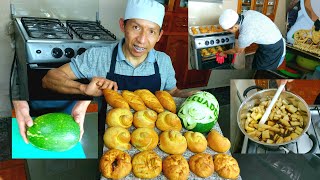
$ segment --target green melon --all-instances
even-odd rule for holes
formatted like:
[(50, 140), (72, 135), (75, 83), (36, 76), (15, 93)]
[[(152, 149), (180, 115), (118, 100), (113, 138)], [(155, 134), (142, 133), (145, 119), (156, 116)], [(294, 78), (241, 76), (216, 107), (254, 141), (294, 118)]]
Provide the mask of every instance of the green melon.
[(53, 151), (65, 151), (70, 149), (76, 145), (80, 138), (80, 128), (71, 115), (63, 113), (50, 113), (48, 114), (42, 115), (34, 119), (34, 125), (27, 130), (27, 137), (30, 143), (36, 147), (46, 150)]
[(219, 110), (219, 106), (218, 102), (215, 97), (211, 94), (207, 92), (200, 91), (191, 96), (187, 98), (183, 104), (181, 106), (178, 112), (178, 115), (185, 129), (197, 132), (206, 133), (210, 131), (217, 121), (218, 120)]

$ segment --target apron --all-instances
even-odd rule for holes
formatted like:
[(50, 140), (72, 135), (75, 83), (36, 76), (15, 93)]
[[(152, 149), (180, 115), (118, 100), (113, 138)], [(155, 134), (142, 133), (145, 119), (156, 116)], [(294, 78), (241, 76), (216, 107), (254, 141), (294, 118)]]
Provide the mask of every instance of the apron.
[(259, 44), (259, 46), (255, 54), (252, 65), (252, 69), (261, 70), (275, 70), (278, 68), (280, 61), (282, 57), (284, 47), (283, 43), (283, 39), (281, 38), (279, 41), (274, 44), (265, 45), (263, 44)]
[[(125, 90), (134, 91), (138, 89), (147, 89), (151, 91), (153, 94), (156, 91), (160, 90), (161, 86), (161, 79), (158, 66), (157, 61), (154, 62), (154, 66), (155, 74), (148, 76), (130, 76), (115, 74), (116, 57), (118, 52), (118, 43), (114, 49), (112, 55), (111, 63), (109, 72), (107, 74), (106, 78), (113, 81), (117, 82), (118, 88), (118, 90)], [(104, 98), (105, 97), (100, 97), (101, 99), (99, 102), (101, 103), (101, 107), (99, 109), (99, 132), (103, 133), (105, 129), (105, 124), (106, 114), (107, 104)]]
[(67, 100), (60, 100), (56, 101), (48, 100), (32, 100), (34, 101), (29, 101), (30, 115), (32, 117), (36, 117), (45, 114), (55, 112), (61, 112), (69, 114), (71, 114), (73, 108), (77, 101)]

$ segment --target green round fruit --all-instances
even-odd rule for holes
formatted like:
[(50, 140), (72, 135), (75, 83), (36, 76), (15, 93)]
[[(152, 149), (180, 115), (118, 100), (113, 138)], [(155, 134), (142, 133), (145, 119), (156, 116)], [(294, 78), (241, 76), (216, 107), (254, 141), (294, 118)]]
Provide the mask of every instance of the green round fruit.
[(181, 106), (178, 112), (178, 115), (185, 129), (197, 132), (206, 133), (210, 131), (217, 121), (218, 120), (219, 110), (219, 106), (218, 102), (215, 97), (211, 94), (207, 92), (200, 91), (191, 96), (187, 98), (183, 104)]
[(28, 128), (27, 133), (27, 137), (30, 143), (35, 146), (41, 149), (52, 151), (65, 151), (70, 149), (75, 146), (78, 142), (80, 138), (80, 128), (71, 115), (63, 113), (51, 113), (42, 115), (34, 119), (34, 123), (32, 127)]

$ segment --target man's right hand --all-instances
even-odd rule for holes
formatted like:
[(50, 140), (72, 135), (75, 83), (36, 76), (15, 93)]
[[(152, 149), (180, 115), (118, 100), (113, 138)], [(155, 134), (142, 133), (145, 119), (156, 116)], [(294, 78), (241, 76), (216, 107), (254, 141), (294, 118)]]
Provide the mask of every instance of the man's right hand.
[(30, 127), (33, 126), (33, 121), (29, 113), (29, 106), (27, 102), (28, 101), (13, 101), (14, 109), (15, 109), (16, 117), (18, 123), (20, 134), (25, 142), (26, 143), (28, 144), (28, 140), (26, 136), (26, 126)]
[(99, 96), (103, 95), (102, 89), (112, 89), (116, 91), (118, 90), (118, 88), (117, 83), (108, 79), (100, 77), (94, 77), (89, 84), (83, 84), (80, 86), (80, 90), (85, 94), (89, 96)]

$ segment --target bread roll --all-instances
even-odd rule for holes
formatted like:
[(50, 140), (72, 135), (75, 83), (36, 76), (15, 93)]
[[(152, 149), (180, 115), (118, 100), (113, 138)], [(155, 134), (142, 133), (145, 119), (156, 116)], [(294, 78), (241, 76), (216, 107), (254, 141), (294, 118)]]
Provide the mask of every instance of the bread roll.
[(113, 107), (114, 108), (123, 108), (130, 109), (129, 105), (123, 97), (117, 92), (113, 90), (108, 89), (104, 89), (103, 92), (105, 99), (109, 105)]
[(127, 129), (120, 127), (109, 127), (105, 132), (103, 137), (104, 143), (109, 149), (116, 149), (123, 150), (128, 150), (131, 148), (130, 141), (130, 133)]
[(154, 130), (155, 129), (147, 128), (138, 128), (132, 132), (131, 137), (131, 144), (141, 151), (149, 150), (153, 150), (157, 145), (159, 140), (158, 135)]
[(157, 91), (156, 90), (155, 95), (163, 107), (173, 113), (176, 113), (176, 105), (174, 100), (172, 96), (166, 91)]
[(214, 163), (214, 167), (219, 176), (228, 179), (235, 179), (239, 176), (240, 172), (240, 169), (238, 164), (236, 160), (232, 156), (225, 154), (217, 154), (213, 156)]
[(147, 108), (144, 103), (142, 99), (137, 95), (130, 91), (126, 90), (122, 91), (122, 97), (127, 101), (130, 106), (130, 107), (136, 111), (146, 110)]
[(162, 164), (163, 168), (163, 174), (170, 180), (187, 180), (189, 175), (189, 166), (187, 160), (181, 155), (170, 155), (164, 159)]
[(109, 127), (116, 126), (117, 126), (125, 128), (129, 128), (132, 124), (133, 119), (133, 115), (129, 109), (121, 108), (114, 108), (109, 111), (106, 118), (106, 122)]
[(187, 141), (188, 149), (193, 152), (196, 153), (204, 152), (206, 150), (207, 146), (207, 141), (205, 137), (202, 133), (197, 132), (187, 131), (184, 135)]
[(157, 119), (157, 115), (158, 116), (156, 112), (152, 110), (148, 109), (146, 110), (144, 110), (135, 112), (135, 113), (133, 117), (133, 125), (137, 128), (143, 127), (148, 128), (153, 128), (155, 127), (155, 123)]
[(159, 148), (165, 152), (169, 154), (182, 154), (186, 151), (187, 147), (187, 143), (185, 137), (181, 135), (182, 134), (178, 131), (172, 130), (168, 131), (165, 131), (160, 134), (159, 143)]
[(213, 130), (208, 134), (207, 139), (208, 143), (210, 148), (217, 152), (222, 153), (223, 153), (229, 150), (231, 146), (231, 144), (228, 138), (226, 138), (219, 133), (218, 131), (214, 130)]
[(204, 178), (206, 178), (212, 175), (213, 174), (215, 169), (212, 156), (210, 154), (204, 153), (200, 153), (193, 155), (189, 160), (189, 166), (191, 171), (198, 176)]
[(171, 130), (175, 130), (180, 131), (182, 128), (181, 122), (179, 118), (176, 114), (173, 113), (168, 111), (161, 112), (163, 113), (158, 114), (158, 117), (156, 123), (156, 127), (162, 131)]
[(139, 178), (154, 178), (158, 176), (161, 173), (162, 169), (162, 160), (156, 153), (151, 150), (147, 150), (149, 151), (143, 151), (135, 155), (132, 160), (132, 164), (133, 168), (132, 170), (134, 175)]
[(164, 109), (159, 101), (153, 93), (146, 89), (139, 89), (141, 90), (137, 90), (133, 92), (138, 95), (143, 101), (147, 107), (157, 112), (158, 113), (160, 113), (164, 111)]

